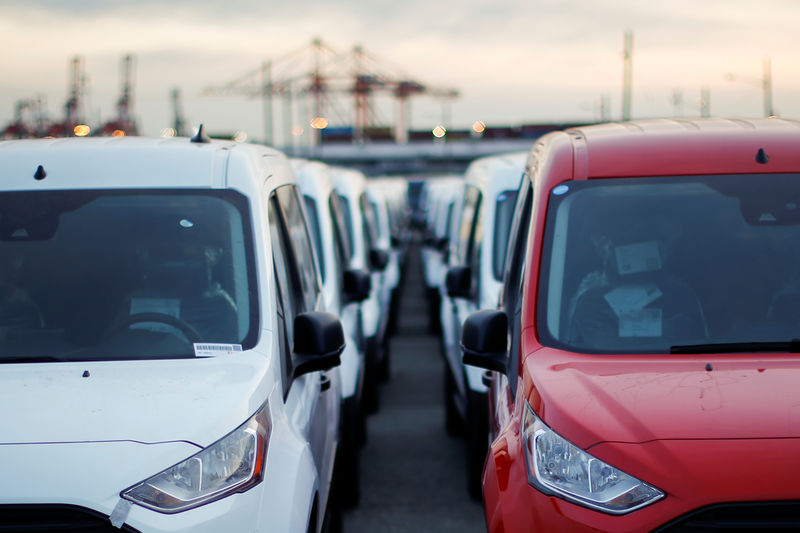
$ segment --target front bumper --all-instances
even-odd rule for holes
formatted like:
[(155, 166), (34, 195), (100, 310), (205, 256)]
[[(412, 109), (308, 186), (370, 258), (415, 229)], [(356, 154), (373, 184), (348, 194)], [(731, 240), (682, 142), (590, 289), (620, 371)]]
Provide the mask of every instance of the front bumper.
[[(770, 517), (770, 509), (800, 509), (800, 489), (797, 485), (796, 451), (800, 446), (800, 439), (700, 440), (653, 441), (645, 444), (603, 444), (592, 447), (589, 451), (599, 458), (663, 490), (667, 497), (626, 515), (612, 515), (593, 510), (541, 492), (529, 484), (519, 434), (510, 427), (492, 443), (483, 472), (483, 493), (488, 532), (618, 532), (675, 531), (693, 515), (713, 516), (717, 509), (733, 510), (724, 515), (738, 526), (737, 516), (744, 516), (740, 509), (768, 509), (760, 515)], [(769, 527), (769, 522), (762, 522), (760, 528)], [(748, 475), (759, 471), (759, 476)], [(778, 521), (781, 514), (774, 514)]]
[(200, 448), (187, 442), (148, 444), (127, 441), (75, 443), (20, 444), (0, 444), (0, 469), (3, 473), (3, 481), (0, 485), (0, 517), (14, 515), (33, 531), (48, 531), (47, 522), (36, 524), (37, 519), (46, 520), (66, 510), (80, 520), (89, 517), (115, 531), (109, 518), (122, 501), (118, 512), (125, 526), (123, 530), (150, 533), (185, 531), (200, 533), (267, 530), (286, 531), (306, 531), (316, 487), (316, 472), (309, 452), (273, 433), (268, 451), (264, 480), (249, 490), (180, 513), (166, 514), (144, 508), (122, 499), (119, 493), (140, 481), (196, 453)]

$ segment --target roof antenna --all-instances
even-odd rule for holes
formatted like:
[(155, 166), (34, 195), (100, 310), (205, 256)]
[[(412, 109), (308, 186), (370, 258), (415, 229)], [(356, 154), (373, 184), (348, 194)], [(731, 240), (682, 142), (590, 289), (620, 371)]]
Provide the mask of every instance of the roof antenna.
[(35, 180), (43, 180), (47, 175), (42, 165), (39, 165), (36, 170), (33, 176)]
[(190, 140), (190, 142), (195, 143), (209, 143), (210, 139), (205, 133), (203, 124), (200, 124), (196, 134)]
[(764, 149), (763, 148), (759, 148), (759, 149), (756, 156), (756, 162), (761, 163), (759, 164), (764, 164), (768, 163), (769, 159)]

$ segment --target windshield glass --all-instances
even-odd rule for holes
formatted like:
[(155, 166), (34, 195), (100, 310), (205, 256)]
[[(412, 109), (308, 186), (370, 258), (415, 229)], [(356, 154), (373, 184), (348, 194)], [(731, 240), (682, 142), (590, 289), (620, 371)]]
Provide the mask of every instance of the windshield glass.
[(252, 256), (249, 243), (249, 216), (245, 197), (229, 191), (200, 192), (182, 191), (49, 191), (45, 192), (0, 192), (0, 362), (39, 360), (101, 360), (194, 357), (194, 343), (253, 345), (256, 327)]
[(555, 187), (551, 193), (543, 247), (539, 326), (544, 344), (591, 353), (665, 353), (673, 347), (700, 344), (763, 342), (784, 342), (800, 337), (800, 176), (795, 175), (719, 176), (588, 180)]

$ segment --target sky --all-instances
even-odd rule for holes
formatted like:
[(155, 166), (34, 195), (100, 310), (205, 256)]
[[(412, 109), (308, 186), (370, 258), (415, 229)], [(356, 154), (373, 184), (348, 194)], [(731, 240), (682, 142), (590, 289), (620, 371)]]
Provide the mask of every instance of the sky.
[[(764, 63), (769, 59), (774, 113), (782, 117), (800, 119), (800, 3), (796, 0), (509, 0), (370, 0), (257, 1), (253, 0), (0, 0), (0, 33), (4, 42), (0, 58), (0, 130), (11, 121), (17, 101), (40, 96), (51, 119), (61, 119), (68, 94), (72, 58), (82, 57), (86, 85), (85, 114), (90, 125), (113, 119), (120, 92), (121, 57), (129, 53), (135, 58), (133, 111), (143, 135), (158, 135), (174, 121), (171, 91), (179, 89), (182, 114), (193, 127), (202, 122), (211, 132), (246, 132), (251, 140), (265, 139), (263, 102), (246, 94), (206, 95), (203, 90), (222, 87), (239, 78), (257, 84), (258, 76), (247, 77), (268, 61), (274, 65), (273, 80), (311, 70), (311, 43), (315, 38), (343, 56), (359, 46), (385, 71), (441, 89), (457, 89), (459, 97), (447, 101), (423, 94), (410, 99), (410, 128), (427, 129), (440, 125), (463, 130), (479, 120), (490, 126), (511, 126), (547, 122), (590, 122), (622, 119), (624, 35), (633, 33), (631, 118), (699, 116), (701, 93), (707, 91), (711, 115), (727, 117), (764, 116)], [(295, 97), (290, 117), (284, 100), (273, 100), (273, 142), (280, 145), (290, 128), (307, 128), (313, 110), (310, 101)], [(353, 97), (337, 93), (323, 110), (333, 125), (353, 124)], [(375, 122), (387, 126), (397, 121), (397, 104), (388, 95), (374, 96)], [(296, 63), (284, 59), (295, 51)]]

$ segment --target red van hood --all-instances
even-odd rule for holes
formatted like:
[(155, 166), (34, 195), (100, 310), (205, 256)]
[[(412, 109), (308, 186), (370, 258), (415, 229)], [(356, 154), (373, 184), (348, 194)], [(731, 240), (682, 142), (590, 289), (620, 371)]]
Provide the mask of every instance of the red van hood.
[(696, 356), (631, 356), (577, 355), (543, 348), (528, 357), (525, 364), (524, 394), (539, 416), (554, 430), (584, 449), (601, 442), (639, 443), (667, 439), (755, 439), (800, 437), (800, 357), (796, 354), (767, 354)]

